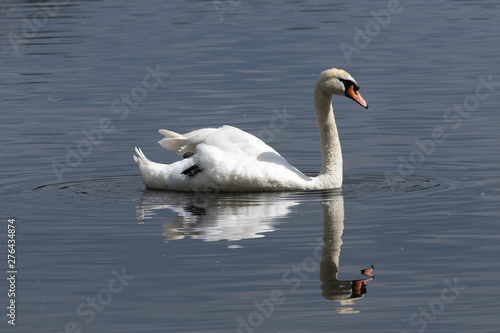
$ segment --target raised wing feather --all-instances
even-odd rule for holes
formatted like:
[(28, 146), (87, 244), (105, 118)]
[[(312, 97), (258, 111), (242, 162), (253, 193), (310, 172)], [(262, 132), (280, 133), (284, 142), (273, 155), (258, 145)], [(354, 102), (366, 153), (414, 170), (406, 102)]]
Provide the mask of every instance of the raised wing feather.
[(253, 156), (257, 157), (263, 153), (270, 152), (278, 154), (274, 149), (266, 144), (261, 140), (253, 135), (231, 126), (223, 126), (219, 128), (207, 128), (193, 131), (182, 135), (168, 130), (158, 131), (166, 137), (158, 142), (166, 149), (182, 155), (188, 152), (192, 153), (196, 153), (196, 149), (198, 145), (203, 144), (216, 147), (222, 151), (238, 155), (242, 154), (246, 156)]

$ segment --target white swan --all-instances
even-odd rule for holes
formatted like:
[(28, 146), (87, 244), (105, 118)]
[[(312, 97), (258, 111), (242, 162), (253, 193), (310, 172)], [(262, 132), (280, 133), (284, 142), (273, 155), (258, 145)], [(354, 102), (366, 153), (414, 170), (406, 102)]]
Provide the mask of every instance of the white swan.
[(235, 127), (225, 126), (218, 128), (206, 128), (193, 131), (186, 134), (180, 134), (166, 130), (158, 131), (166, 137), (158, 142), (168, 150), (176, 152), (185, 158), (172, 164), (161, 164), (150, 161), (138, 147), (134, 159), (139, 166), (143, 181), (147, 187), (155, 189), (187, 191), (262, 191), (301, 190), (314, 190), (338, 188), (342, 187), (342, 154), (332, 106), (332, 95), (343, 95), (354, 100), (362, 106), (368, 108), (367, 104), (358, 92), (359, 86), (349, 73), (343, 70), (332, 68), (322, 72), (314, 90), (314, 105), (319, 126), (322, 158), (322, 169), (317, 177), (306, 176), (290, 164), (277, 152), (258, 138)]

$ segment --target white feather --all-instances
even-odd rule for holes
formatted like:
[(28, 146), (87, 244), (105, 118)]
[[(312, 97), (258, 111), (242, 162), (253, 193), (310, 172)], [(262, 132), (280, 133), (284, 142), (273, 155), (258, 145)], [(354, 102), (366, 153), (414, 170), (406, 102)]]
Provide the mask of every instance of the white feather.
[(143, 180), (147, 187), (157, 189), (188, 191), (268, 191), (325, 189), (342, 187), (342, 156), (331, 103), (332, 94), (344, 94), (344, 80), (354, 80), (348, 73), (342, 70), (330, 69), (322, 73), (316, 86), (314, 95), (315, 107), (319, 125), (322, 148), (322, 168), (318, 177), (308, 177), (292, 166), (277, 152), (257, 137), (232, 126), (223, 126), (219, 128), (205, 128), (182, 134), (166, 130), (158, 131), (166, 137), (158, 142), (166, 149), (188, 157), (171, 164), (161, 164), (149, 161), (138, 147), (134, 159), (139, 166)]

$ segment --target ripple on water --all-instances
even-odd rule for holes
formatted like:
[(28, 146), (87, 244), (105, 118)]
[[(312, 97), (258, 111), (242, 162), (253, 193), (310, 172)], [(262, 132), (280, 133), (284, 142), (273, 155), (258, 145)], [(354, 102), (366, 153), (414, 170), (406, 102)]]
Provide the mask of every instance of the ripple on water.
[(428, 192), (432, 190), (443, 189), (447, 188), (446, 181), (447, 180), (415, 175), (403, 177), (396, 180), (392, 180), (389, 182), (386, 176), (374, 174), (374, 175), (367, 174), (345, 176), (342, 190), (345, 197), (360, 197), (383, 193), (398, 193), (422, 191)]
[[(146, 189), (139, 175), (125, 175), (99, 178), (42, 185), (34, 188), (29, 191), (31, 195), (43, 200), (69, 204), (81, 201), (94, 201), (104, 203), (110, 203), (118, 201), (137, 201), (145, 192), (150, 197), (165, 197), (169, 192)], [(372, 174), (354, 174), (345, 176), (344, 183), (341, 193), (347, 198), (356, 198), (374, 195), (422, 191), (426, 192), (438, 189), (443, 190), (448, 187), (446, 180), (441, 180), (423, 176), (408, 176), (392, 184), (388, 183), (384, 175)], [(300, 200), (317, 200), (317, 194), (324, 193), (340, 193), (339, 189), (330, 191), (306, 191), (263, 193), (209, 193), (205, 197), (213, 198), (217, 197), (217, 200), (255, 201), (266, 200), (273, 198)], [(200, 193), (180, 193), (170, 192), (169, 197), (175, 195), (183, 197), (188, 200), (200, 196)]]
[[(66, 211), (75, 207), (93, 208), (98, 205), (107, 204), (118, 209), (124, 208), (117, 203), (124, 203), (128, 208), (132, 202), (136, 209), (136, 218), (141, 224), (155, 217), (163, 216), (164, 212), (174, 212), (177, 216), (163, 225), (163, 232), (166, 241), (190, 237), (206, 241), (237, 240), (261, 237), (266, 233), (276, 229), (276, 225), (289, 216), (301, 203), (316, 202), (333, 199), (338, 200), (340, 194), (345, 198), (367, 198), (371, 196), (379, 196), (385, 194), (391, 196), (395, 193), (419, 191), (425, 193), (437, 188), (442, 188), (443, 182), (425, 177), (411, 176), (391, 188), (383, 175), (350, 175), (346, 177), (342, 190), (277, 192), (222, 193), (212, 192), (177, 192), (146, 189), (139, 175), (126, 175), (44, 185), (29, 190), (29, 195), (47, 207), (56, 207)], [(163, 221), (161, 217), (155, 221)]]

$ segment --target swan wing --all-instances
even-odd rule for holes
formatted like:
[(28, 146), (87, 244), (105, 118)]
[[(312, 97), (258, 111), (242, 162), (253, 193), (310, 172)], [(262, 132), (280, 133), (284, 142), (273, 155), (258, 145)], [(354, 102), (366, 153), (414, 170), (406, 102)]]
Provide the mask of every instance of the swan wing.
[(253, 135), (231, 126), (226, 125), (219, 128), (206, 128), (197, 130), (184, 134), (179, 134), (172, 131), (162, 129), (158, 132), (166, 137), (158, 142), (162, 146), (168, 150), (175, 152), (181, 155), (188, 153), (195, 154), (199, 145), (203, 144), (215, 147), (227, 153), (256, 157), (264, 153), (275, 153), (279, 155), (273, 148), (266, 144), (261, 140)]
[(155, 171), (149, 173), (157, 175), (155, 182), (151, 177), (150, 187), (157, 188), (191, 190), (215, 183), (216, 188), (228, 190), (244, 190), (298, 188), (298, 183), (309, 182), (310, 178), (304, 175), (289, 163), (271, 147), (253, 135), (231, 126), (224, 126), (219, 128), (207, 128), (181, 134), (166, 130), (158, 131), (166, 137), (158, 142), (165, 148), (184, 156), (184, 159), (164, 167), (155, 167)]

